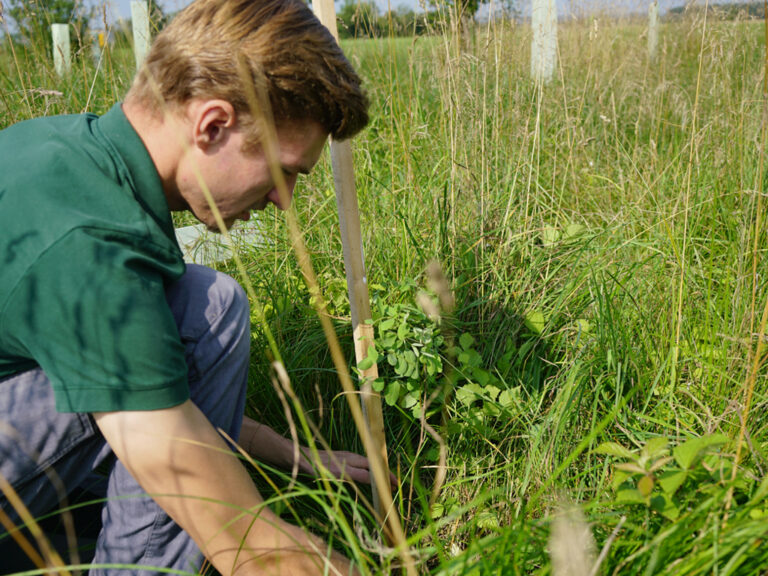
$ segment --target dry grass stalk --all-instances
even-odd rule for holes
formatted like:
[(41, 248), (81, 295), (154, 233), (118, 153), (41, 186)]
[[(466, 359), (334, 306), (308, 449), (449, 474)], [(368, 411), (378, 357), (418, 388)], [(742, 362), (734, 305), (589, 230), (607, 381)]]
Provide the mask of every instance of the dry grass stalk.
[(553, 576), (591, 576), (595, 562), (596, 545), (590, 529), (580, 509), (571, 505), (565, 505), (557, 512), (553, 523), (549, 542)]

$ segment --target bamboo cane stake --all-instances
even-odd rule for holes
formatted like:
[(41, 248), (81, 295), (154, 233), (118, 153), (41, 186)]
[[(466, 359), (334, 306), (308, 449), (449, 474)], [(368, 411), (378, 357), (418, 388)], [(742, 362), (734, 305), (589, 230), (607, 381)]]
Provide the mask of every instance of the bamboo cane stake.
[[(330, 145), (333, 171), (350, 304), (356, 360), (358, 364), (368, 356), (369, 349), (374, 343), (373, 327), (367, 321), (371, 319), (370, 305), (364, 261), (359, 214), (354, 178), (352, 147), (349, 141), (338, 142), (332, 139)], [(363, 378), (362, 395), (362, 407), (371, 436), (378, 453), (368, 456), (378, 458), (385, 470), (389, 470), (386, 442), (380, 396), (373, 392), (370, 383), (379, 376), (375, 362), (370, 368), (360, 371)], [(338, 32), (333, 0), (314, 0), (313, 7), (318, 19), (325, 25), (338, 42)], [(385, 504), (393, 501), (388, 485), (380, 486), (372, 478), (374, 508), (380, 520), (397, 512)]]

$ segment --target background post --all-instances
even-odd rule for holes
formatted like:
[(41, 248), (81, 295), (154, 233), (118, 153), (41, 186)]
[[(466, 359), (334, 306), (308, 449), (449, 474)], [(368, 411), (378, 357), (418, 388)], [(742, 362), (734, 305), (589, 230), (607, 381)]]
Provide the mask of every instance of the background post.
[(71, 60), (70, 37), (69, 24), (51, 24), (54, 66), (57, 75), (62, 76), (69, 73), (71, 69)]
[(654, 0), (650, 4), (649, 8), (648, 49), (649, 57), (650, 61), (654, 61), (656, 59), (658, 47), (658, 2)]
[(135, 58), (137, 70), (141, 65), (149, 49), (150, 41), (150, 30), (148, 4), (143, 1), (135, 0), (131, 2), (131, 12)]
[(531, 77), (538, 83), (548, 83), (553, 77), (557, 59), (557, 10), (555, 0), (533, 0), (532, 13), (532, 29), (531, 64)]

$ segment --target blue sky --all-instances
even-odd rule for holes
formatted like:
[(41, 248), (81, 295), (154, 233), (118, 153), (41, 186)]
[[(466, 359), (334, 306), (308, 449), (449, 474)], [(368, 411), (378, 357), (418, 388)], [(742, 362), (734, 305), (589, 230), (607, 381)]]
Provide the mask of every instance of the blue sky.
[[(630, 11), (643, 12), (647, 11), (650, 0), (557, 0), (558, 10), (561, 15), (565, 15), (574, 13), (581, 14), (596, 12), (623, 13)], [(130, 17), (130, 0), (105, 0), (109, 10), (114, 17)], [(415, 10), (419, 10), (421, 0), (375, 0), (382, 10), (386, 10), (389, 2), (393, 10), (402, 4)], [(160, 5), (168, 12), (174, 12), (188, 4), (190, 0), (159, 0)], [(686, 0), (659, 0), (659, 8), (662, 13), (672, 7), (684, 5)], [(517, 5), (524, 14), (530, 11), (531, 0), (517, 0)], [(736, 0), (714, 0), (709, 3), (728, 3)], [(102, 4), (105, 2), (90, 0), (91, 4)], [(697, 0), (697, 4), (704, 5), (704, 0)], [(337, 0), (337, 7), (341, 4)]]

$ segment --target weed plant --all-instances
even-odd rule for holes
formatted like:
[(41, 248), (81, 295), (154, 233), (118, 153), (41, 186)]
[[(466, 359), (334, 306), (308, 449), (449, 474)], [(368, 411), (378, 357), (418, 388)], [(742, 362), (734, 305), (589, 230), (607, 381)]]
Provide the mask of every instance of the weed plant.
[[(534, 86), (529, 77), (530, 29), (523, 23), (502, 20), (456, 28), (449, 7), (439, 7), (445, 21), (429, 35), (348, 40), (342, 45), (365, 80), (373, 108), (371, 125), (354, 143), (357, 186), (377, 342), (376, 353), (388, 431), (390, 461), (402, 485), (395, 498), (422, 573), (439, 575), (558, 574), (554, 558), (576, 533), (551, 529), (570, 505), (582, 509), (593, 543), (592, 574), (759, 574), (768, 571), (766, 371), (763, 365), (766, 336), (765, 145), (768, 137), (763, 24), (711, 18), (703, 11), (662, 23), (657, 60), (648, 59), (643, 22), (608, 18), (573, 20), (559, 24), (559, 74), (548, 86)], [(256, 295), (254, 321), (264, 317), (280, 348), (296, 398), (287, 404), (275, 390), (266, 336), (254, 322), (250, 414), (287, 433), (302, 416), (314, 422), (316, 437), (337, 448), (362, 449), (281, 214), (268, 210), (259, 220), (264, 242), (240, 253)], [(71, 76), (56, 78), (47, 48), (6, 38), (0, 52), (0, 127), (37, 115), (105, 111), (125, 93), (134, 69), (128, 46), (108, 45), (97, 61), (78, 53)], [(307, 528), (333, 537), (372, 574), (389, 573), (396, 557), (379, 544), (365, 489), (291, 478), (255, 465), (254, 474), (273, 507)], [(335, 328), (351, 358), (352, 338), (330, 163), (326, 157), (295, 193), (296, 214)], [(448, 280), (454, 304), (448, 307), (427, 268), (435, 260)]]

